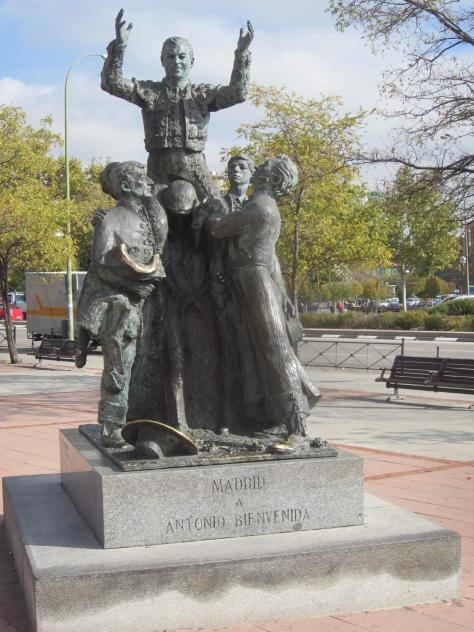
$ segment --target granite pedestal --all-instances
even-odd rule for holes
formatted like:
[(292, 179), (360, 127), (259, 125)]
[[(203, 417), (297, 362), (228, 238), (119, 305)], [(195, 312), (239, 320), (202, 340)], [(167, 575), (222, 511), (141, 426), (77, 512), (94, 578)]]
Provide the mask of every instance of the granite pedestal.
[(87, 438), (75, 429), (60, 430), (60, 444), (62, 483), (74, 505), (104, 548), (123, 547), (259, 535), (290, 531), (314, 530), (363, 524), (363, 489), (362, 458), (340, 450), (338, 457), (259, 460), (257, 456), (248, 461), (200, 466), (124, 472), (99, 451)]
[(156, 632), (174, 628), (219, 626), (383, 608), (458, 598), (460, 573), (460, 535), (374, 498), (366, 498), (365, 525), (333, 529), (324, 529), (128, 548), (104, 549), (74, 507), (56, 475), (3, 478), (5, 524), (35, 632)]

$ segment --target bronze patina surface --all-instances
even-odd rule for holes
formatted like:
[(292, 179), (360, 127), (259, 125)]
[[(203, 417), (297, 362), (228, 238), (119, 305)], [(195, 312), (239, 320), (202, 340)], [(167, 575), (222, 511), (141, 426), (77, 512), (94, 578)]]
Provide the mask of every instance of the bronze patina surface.
[(212, 465), (219, 464), (262, 461), (336, 457), (339, 453), (336, 449), (328, 446), (326, 442), (316, 439), (307, 442), (306, 449), (296, 452), (281, 454), (274, 454), (266, 451), (270, 446), (262, 440), (235, 435), (217, 435), (211, 431), (200, 429), (188, 430), (189, 438), (199, 447), (199, 453), (195, 455), (167, 457), (155, 459), (138, 459), (134, 447), (129, 445), (121, 447), (105, 447), (101, 440), (100, 426), (95, 424), (79, 425), (80, 432), (99, 450), (124, 471), (135, 471)]

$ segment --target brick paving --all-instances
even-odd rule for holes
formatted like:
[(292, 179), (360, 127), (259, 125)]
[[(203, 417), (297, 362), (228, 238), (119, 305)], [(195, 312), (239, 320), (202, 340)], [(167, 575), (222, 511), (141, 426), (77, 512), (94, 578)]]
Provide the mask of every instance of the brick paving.
[[(384, 632), (461, 632), (474, 629), (474, 461), (459, 461), (343, 445), (364, 458), (365, 485), (368, 492), (459, 532), (462, 536), (462, 598), (460, 602), (413, 606), (397, 609), (287, 621), (268, 621), (257, 624), (204, 629), (199, 632), (351, 632), (363, 631)], [(49, 473), (59, 471), (58, 429), (95, 421), (98, 390), (91, 390), (33, 393), (0, 396), (0, 476)], [(8, 550), (3, 525), (3, 517), (0, 516), (0, 632), (29, 632), (24, 601)], [(0, 514), (4, 511), (0, 500)]]

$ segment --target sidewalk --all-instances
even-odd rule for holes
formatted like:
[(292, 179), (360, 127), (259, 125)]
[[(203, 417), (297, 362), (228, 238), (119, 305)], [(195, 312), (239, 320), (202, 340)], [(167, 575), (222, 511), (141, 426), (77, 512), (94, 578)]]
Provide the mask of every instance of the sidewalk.
[[(323, 399), (309, 422), (310, 434), (321, 436), (364, 457), (366, 491), (461, 533), (463, 540), (463, 565), (462, 599), (461, 603), (424, 605), (401, 609), (282, 622), (272, 621), (226, 628), (227, 632), (355, 632), (364, 630), (386, 632), (461, 632), (474, 629), (474, 411), (467, 408), (472, 399), (461, 396), (451, 399), (437, 395), (422, 397), (409, 391), (402, 402), (385, 402), (390, 391), (374, 381), (376, 374), (363, 371), (335, 371), (331, 369), (311, 369), (311, 378), (322, 387)], [(0, 476), (59, 472), (58, 429), (95, 421), (100, 368), (75, 370), (67, 363), (45, 363), (45, 369), (0, 365)], [(0, 632), (28, 632), (25, 606), (8, 551), (0, 516)], [(157, 621), (157, 632), (162, 631)], [(4, 511), (0, 501), (0, 514)]]

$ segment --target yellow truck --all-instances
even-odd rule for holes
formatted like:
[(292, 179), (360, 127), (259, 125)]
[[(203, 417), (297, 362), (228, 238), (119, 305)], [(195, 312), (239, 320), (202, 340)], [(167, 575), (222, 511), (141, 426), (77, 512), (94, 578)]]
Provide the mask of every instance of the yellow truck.
[[(26, 272), (25, 277), (27, 312), (27, 334), (33, 341), (45, 338), (67, 338), (67, 306), (66, 283), (66, 272)], [(87, 272), (77, 271), (72, 273), (72, 277), (74, 308), (74, 314), (76, 317), (77, 301)], [(75, 332), (77, 336), (77, 326), (75, 322)]]

